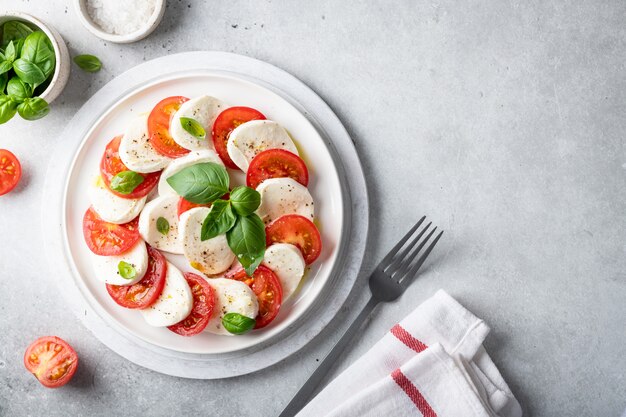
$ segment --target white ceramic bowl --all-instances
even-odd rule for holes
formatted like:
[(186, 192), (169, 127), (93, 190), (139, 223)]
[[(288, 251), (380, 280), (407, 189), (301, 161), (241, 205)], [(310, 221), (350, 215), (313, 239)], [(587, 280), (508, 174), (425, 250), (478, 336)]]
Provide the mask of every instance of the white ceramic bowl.
[(30, 26), (34, 26), (45, 33), (52, 43), (56, 59), (56, 64), (52, 79), (46, 89), (39, 97), (43, 98), (49, 103), (53, 102), (60, 94), (68, 82), (71, 64), (69, 52), (65, 43), (60, 34), (52, 27), (46, 24), (40, 20), (26, 13), (15, 11), (8, 11), (0, 15), (0, 26), (8, 21), (15, 20), (25, 22)]
[(101, 39), (116, 43), (131, 43), (140, 40), (144, 38), (154, 31), (161, 21), (165, 12), (166, 0), (156, 0), (155, 9), (153, 13), (141, 28), (134, 32), (127, 34), (119, 35), (106, 32), (98, 25), (91, 18), (87, 11), (86, 0), (75, 0), (74, 3), (77, 15), (83, 26), (93, 34)]

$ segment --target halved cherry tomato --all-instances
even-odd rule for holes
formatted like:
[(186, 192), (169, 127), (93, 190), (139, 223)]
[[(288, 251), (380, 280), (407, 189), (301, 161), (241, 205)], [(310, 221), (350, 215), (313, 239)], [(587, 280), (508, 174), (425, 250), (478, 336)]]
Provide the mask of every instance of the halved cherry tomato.
[[(200, 204), (193, 203), (187, 200), (182, 197), (180, 197), (177, 208), (177, 214), (180, 219), (181, 214), (193, 208), (200, 207), (211, 207), (212, 203)], [(221, 197), (219, 199), (229, 200), (230, 194), (228, 193)]]
[(123, 307), (131, 309), (141, 309), (146, 308), (153, 304), (161, 294), (164, 288), (167, 269), (167, 264), (164, 256), (157, 250), (148, 245), (148, 268), (145, 276), (138, 282), (132, 285), (126, 286), (119, 286), (108, 284), (106, 286), (108, 293), (117, 304)]
[(150, 136), (149, 142), (154, 147), (156, 151), (163, 155), (174, 158), (186, 155), (190, 151), (177, 144), (172, 137), (169, 132), (170, 121), (174, 113), (180, 108), (181, 104), (189, 100), (188, 98), (180, 96), (174, 96), (163, 99), (155, 106), (148, 117), (148, 132)]
[(193, 304), (191, 313), (183, 321), (168, 327), (168, 329), (182, 336), (193, 336), (203, 331), (206, 327), (212, 314), (215, 303), (215, 295), (213, 289), (205, 279), (195, 274), (187, 272), (184, 276), (190, 286), (193, 296)]
[(289, 243), (298, 247), (302, 253), (306, 264), (312, 264), (319, 256), (322, 249), (322, 243), (320, 234), (314, 223), (302, 216), (294, 214), (281, 216), (266, 227), (266, 244), (269, 246), (274, 243)]
[(78, 356), (72, 347), (61, 338), (54, 336), (44, 336), (33, 342), (27, 349), (24, 356), (24, 364), (27, 370), (33, 374), (43, 386), (50, 388), (56, 388), (65, 385), (72, 377), (76, 371), (78, 364)]
[(146, 174), (139, 173), (145, 180), (140, 184), (129, 194), (122, 194), (110, 189), (110, 183), (114, 176), (123, 171), (129, 170), (122, 161), (119, 155), (119, 148), (122, 136), (117, 136), (108, 143), (103, 154), (100, 165), (100, 170), (101, 176), (108, 189), (113, 193), (123, 198), (134, 199), (144, 197), (152, 190), (159, 180), (161, 172), (157, 172)]
[(270, 149), (260, 153), (254, 157), (249, 166), (246, 177), (247, 187), (256, 188), (263, 180), (271, 178), (283, 178), (287, 177), (291, 178), (305, 186), (308, 186), (308, 170), (303, 160), (298, 156), (286, 150), (280, 149)]
[(120, 225), (109, 223), (101, 219), (95, 211), (90, 207), (85, 214), (83, 220), (83, 234), (88, 247), (93, 253), (103, 256), (111, 256), (120, 255), (126, 252), (136, 244), (140, 237), (138, 229), (138, 218), (134, 219), (130, 222)]
[(16, 156), (11, 152), (5, 149), (0, 149), (0, 196), (8, 193), (14, 189), (21, 177), (21, 166)]
[(226, 109), (220, 113), (213, 124), (212, 135), (213, 144), (218, 154), (226, 166), (233, 169), (238, 169), (237, 165), (234, 163), (228, 154), (227, 147), (228, 138), (232, 130), (244, 123), (253, 120), (265, 120), (266, 118), (263, 114), (253, 108), (245, 107), (232, 107)]
[(256, 318), (255, 330), (267, 326), (277, 315), (280, 309), (282, 302), (282, 288), (279, 280), (275, 273), (261, 264), (255, 271), (252, 277), (249, 277), (243, 269), (233, 276), (232, 279), (238, 280), (246, 283), (253, 291), (257, 297), (259, 305), (259, 312)]

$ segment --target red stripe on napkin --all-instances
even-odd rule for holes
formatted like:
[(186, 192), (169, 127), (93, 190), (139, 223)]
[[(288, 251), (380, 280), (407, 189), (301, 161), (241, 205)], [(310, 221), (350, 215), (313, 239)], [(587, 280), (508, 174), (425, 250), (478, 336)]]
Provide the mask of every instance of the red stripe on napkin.
[(416, 338), (411, 335), (411, 334), (398, 324), (397, 324), (389, 331), (397, 338), (408, 347), (415, 351), (419, 353), (428, 348), (426, 345)]
[(391, 376), (400, 388), (402, 389), (415, 405), (424, 417), (437, 417), (437, 415), (417, 388), (401, 371), (400, 369), (397, 369), (392, 372)]

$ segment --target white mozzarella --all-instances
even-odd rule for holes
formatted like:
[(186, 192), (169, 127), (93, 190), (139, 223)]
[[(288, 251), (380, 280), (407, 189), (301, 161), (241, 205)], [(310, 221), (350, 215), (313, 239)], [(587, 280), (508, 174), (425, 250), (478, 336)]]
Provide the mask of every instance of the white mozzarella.
[(179, 231), (179, 235), (183, 245), (183, 253), (191, 266), (199, 271), (209, 275), (219, 274), (229, 268), (236, 256), (229, 247), (225, 234), (220, 235), (204, 241), (201, 240), (201, 231), (203, 222), (211, 210), (211, 208), (201, 207), (196, 207), (185, 212), (180, 216)]
[(306, 187), (291, 178), (272, 178), (262, 182), (256, 189), (261, 194), (261, 203), (256, 212), (266, 224), (286, 214), (298, 214), (312, 221), (314, 217), (314, 203), (311, 195)]
[(191, 312), (193, 305), (193, 297), (192, 292), (188, 284), (181, 271), (176, 268), (173, 264), (167, 262), (167, 268), (164, 288), (160, 296), (151, 306), (140, 310), (144, 318), (149, 325), (157, 327), (163, 327), (175, 324), (185, 319)]
[[(92, 263), (96, 278), (107, 284), (122, 286), (135, 284), (145, 276), (148, 266), (148, 255), (146, 245), (144, 241), (140, 240), (132, 249), (121, 255), (117, 256), (100, 256), (92, 253)], [(119, 263), (123, 261), (135, 267), (136, 275), (133, 279), (126, 279), (121, 276), (119, 272)]]
[(97, 176), (91, 183), (88, 189), (88, 196), (93, 208), (102, 219), (107, 222), (117, 224), (123, 224), (129, 222), (139, 215), (146, 202), (146, 197), (135, 199), (129, 199), (120, 197), (111, 192), (104, 183), (101, 177)]
[(223, 163), (217, 154), (213, 150), (208, 150), (193, 151), (183, 157), (173, 160), (162, 173), (159, 181), (158, 188), (159, 195), (163, 196), (166, 195), (176, 195), (176, 191), (165, 181), (171, 176), (188, 167), (199, 163), (212, 162), (223, 166)]
[(141, 173), (149, 173), (158, 171), (164, 168), (170, 163), (171, 159), (158, 153), (149, 142), (149, 137), (147, 125), (147, 115), (143, 115), (135, 119), (129, 126), (121, 140), (119, 150), (119, 156), (128, 169), (134, 171)]
[[(160, 196), (147, 203), (140, 215), (138, 227), (140, 234), (145, 241), (152, 246), (160, 250), (176, 254), (182, 254), (182, 242), (179, 236), (179, 221), (177, 212), (177, 208), (179, 199), (177, 196)], [(157, 228), (157, 221), (162, 216), (169, 224), (170, 228), (167, 233), (161, 233)]]
[(227, 151), (232, 160), (242, 171), (247, 172), (250, 163), (255, 156), (261, 152), (270, 149), (284, 149), (298, 155), (297, 149), (291, 138), (285, 129), (276, 122), (269, 120), (255, 120), (241, 124), (230, 133), (227, 145)]
[(281, 283), (283, 294), (283, 301), (290, 297), (297, 288), (304, 274), (306, 264), (300, 250), (294, 245), (283, 243), (277, 243), (267, 247), (264, 257), (263, 263), (277, 275)]
[[(183, 103), (173, 116), (170, 125), (170, 133), (175, 142), (182, 147), (190, 150), (213, 149), (211, 135), (213, 123), (221, 111), (225, 109), (225, 104), (218, 99), (208, 96), (201, 96)], [(191, 134), (184, 129), (180, 121), (181, 117), (187, 117), (196, 120), (205, 130), (206, 134), (205, 138), (200, 139)]]
[(212, 333), (222, 335), (233, 335), (222, 327), (222, 318), (228, 313), (237, 313), (255, 319), (258, 313), (258, 301), (256, 296), (249, 286), (240, 281), (223, 278), (206, 279), (215, 291), (215, 304), (211, 318), (205, 330)]

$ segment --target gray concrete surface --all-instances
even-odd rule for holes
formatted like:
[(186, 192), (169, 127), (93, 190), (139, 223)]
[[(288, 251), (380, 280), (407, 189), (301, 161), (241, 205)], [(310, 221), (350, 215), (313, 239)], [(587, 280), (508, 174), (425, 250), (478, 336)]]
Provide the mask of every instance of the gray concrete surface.
[[(444, 288), (493, 327), (485, 345), (529, 416), (620, 416), (626, 406), (626, 226), (623, 218), (626, 212), (626, 3), (619, 1), (409, 1), (387, 2), (170, 0), (164, 21), (151, 38), (122, 47), (97, 40), (78, 24), (70, 1), (0, 0), (0, 11), (15, 7), (53, 23), (68, 41), (71, 53), (92, 53), (101, 57), (105, 68), (98, 74), (85, 74), (74, 68), (68, 87), (46, 120), (31, 123), (16, 120), (0, 127), (0, 147), (14, 151), (22, 160), (26, 176), (15, 193), (0, 200), (0, 416), (218, 415), (223, 416), (276, 416), (323, 356), (367, 294), (362, 280), (336, 321), (309, 346), (279, 365), (252, 375), (220, 381), (183, 380), (153, 373), (129, 363), (104, 347), (64, 309), (59, 291), (47, 274), (42, 251), (39, 221), (44, 177), (55, 138), (86, 99), (120, 72), (145, 60), (175, 52), (212, 49), (245, 54), (278, 65), (305, 81), (330, 103), (351, 132), (367, 171), (372, 198), (372, 231), (367, 272), (415, 218), (427, 213), (447, 234), (420, 279), (398, 302), (381, 307), (335, 371), (339, 372), (372, 345), (388, 329), (438, 288)], [(83, 361), (72, 384), (62, 390), (45, 390), (23, 369), (22, 354), (28, 343), (43, 334), (57, 334), (73, 343)]]

